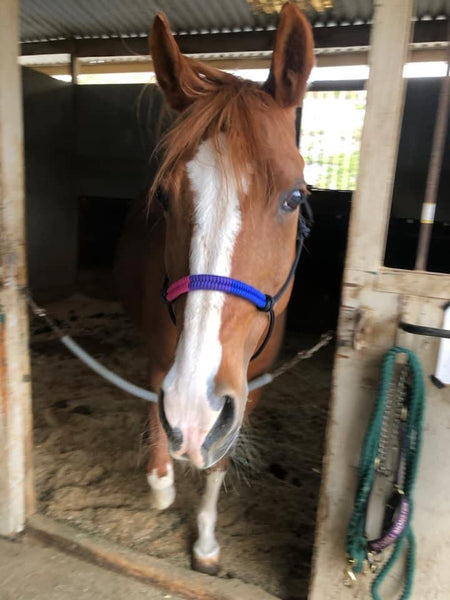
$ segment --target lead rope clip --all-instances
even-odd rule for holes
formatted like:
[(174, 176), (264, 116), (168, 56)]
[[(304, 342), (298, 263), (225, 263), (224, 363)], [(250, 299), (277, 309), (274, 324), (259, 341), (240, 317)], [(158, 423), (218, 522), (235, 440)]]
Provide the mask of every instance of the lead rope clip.
[(376, 553), (369, 551), (367, 553), (367, 557), (363, 564), (363, 574), (376, 574), (378, 571), (381, 563), (383, 559), (383, 552)]
[(357, 578), (355, 573), (354, 571), (354, 567), (356, 563), (356, 560), (352, 559), (348, 559), (348, 562), (346, 567), (344, 570), (344, 577), (343, 582), (346, 587), (354, 587), (357, 582)]
[[(347, 567), (344, 570), (344, 575), (343, 582), (346, 587), (351, 591), (351, 596), (356, 599), (362, 597), (361, 594), (363, 590), (362, 581), (361, 579), (358, 579), (357, 575), (354, 569), (356, 564), (356, 560), (348, 559)], [(364, 571), (361, 572), (364, 573)]]

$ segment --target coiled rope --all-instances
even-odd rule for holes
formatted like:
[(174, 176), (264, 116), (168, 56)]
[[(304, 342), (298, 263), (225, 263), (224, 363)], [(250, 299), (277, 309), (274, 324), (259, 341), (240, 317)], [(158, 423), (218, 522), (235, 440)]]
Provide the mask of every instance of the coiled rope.
[(379, 589), (382, 583), (398, 559), (405, 542), (407, 546), (406, 568), (403, 591), (400, 600), (407, 600), (411, 596), (415, 564), (415, 540), (411, 525), (413, 506), (413, 494), (420, 456), (425, 397), (424, 379), (420, 363), (416, 355), (410, 350), (400, 347), (393, 347), (388, 352), (383, 362), (379, 392), (362, 448), (358, 472), (358, 482), (353, 512), (348, 525), (346, 537), (346, 550), (351, 568), (349, 574), (351, 581), (355, 580), (354, 573), (360, 573), (363, 569), (366, 560), (370, 562), (367, 536), (365, 532), (367, 509), (376, 473), (376, 467), (384, 414), (391, 385), (393, 380), (396, 357), (400, 354), (406, 354), (411, 383), (404, 435), (404, 484), (403, 489), (410, 506), (407, 524), (394, 543), (392, 554), (376, 576), (370, 588), (373, 600), (381, 600)]

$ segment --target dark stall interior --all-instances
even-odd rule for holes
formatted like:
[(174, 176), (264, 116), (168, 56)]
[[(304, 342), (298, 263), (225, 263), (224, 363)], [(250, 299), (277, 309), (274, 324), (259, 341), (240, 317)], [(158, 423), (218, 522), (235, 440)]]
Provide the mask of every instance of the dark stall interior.
[[(396, 174), (385, 258), (385, 266), (406, 269), (413, 269), (420, 224), (421, 209), (424, 196), (432, 143), (435, 119), (442, 79), (429, 78), (408, 81)], [(447, 130), (438, 193), (438, 200), (427, 267), (428, 271), (448, 273), (450, 268), (450, 137)]]

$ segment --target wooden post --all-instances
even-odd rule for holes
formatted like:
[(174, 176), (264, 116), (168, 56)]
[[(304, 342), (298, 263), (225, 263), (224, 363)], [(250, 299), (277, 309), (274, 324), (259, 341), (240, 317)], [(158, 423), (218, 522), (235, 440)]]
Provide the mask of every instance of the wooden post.
[(0, 5), (0, 535), (12, 535), (24, 529), (26, 515), (34, 509), (33, 482), (31, 463), (32, 431), (29, 355), (28, 350), (28, 323), (26, 307), (19, 289), (26, 285), (25, 252), (23, 148), (22, 119), (22, 100), (20, 74), (18, 63), (19, 0), (1, 0)]
[[(362, 443), (378, 388), (379, 370), (383, 355), (395, 342), (399, 312), (399, 298), (397, 293), (381, 293), (375, 289), (383, 258), (395, 170), (404, 96), (403, 66), (406, 60), (411, 27), (413, 0), (376, 0), (371, 34), (370, 67), (367, 96), (367, 105), (360, 152), (360, 167), (356, 192), (353, 196), (345, 271), (343, 281), (338, 337), (333, 376), (333, 385), (317, 525), (314, 561), (309, 600), (345, 600), (370, 598), (371, 576), (360, 576), (353, 587), (345, 587), (344, 582), (346, 528), (353, 508), (358, 463)], [(383, 590), (386, 598), (398, 597), (398, 589), (391, 590), (402, 578), (396, 570), (386, 581)], [(428, 596), (423, 591), (413, 598), (441, 597), (437, 591), (441, 583), (432, 583), (433, 592)]]
[(367, 86), (367, 105), (361, 143), (359, 172), (356, 191), (353, 196), (346, 264), (346, 269), (375, 272), (383, 263), (395, 173), (405, 92), (402, 77), (403, 68), (406, 61), (411, 33), (412, 0), (381, 0), (375, 3), (374, 21), (371, 34), (370, 61), (370, 75)]

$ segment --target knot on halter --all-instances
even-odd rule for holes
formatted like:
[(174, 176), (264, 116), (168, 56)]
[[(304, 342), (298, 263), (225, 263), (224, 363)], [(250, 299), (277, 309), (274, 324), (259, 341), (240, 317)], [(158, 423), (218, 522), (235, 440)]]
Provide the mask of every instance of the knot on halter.
[(259, 311), (266, 312), (272, 312), (274, 309), (275, 301), (274, 297), (266, 294), (265, 296), (266, 302), (264, 306), (265, 307), (257, 307)]

